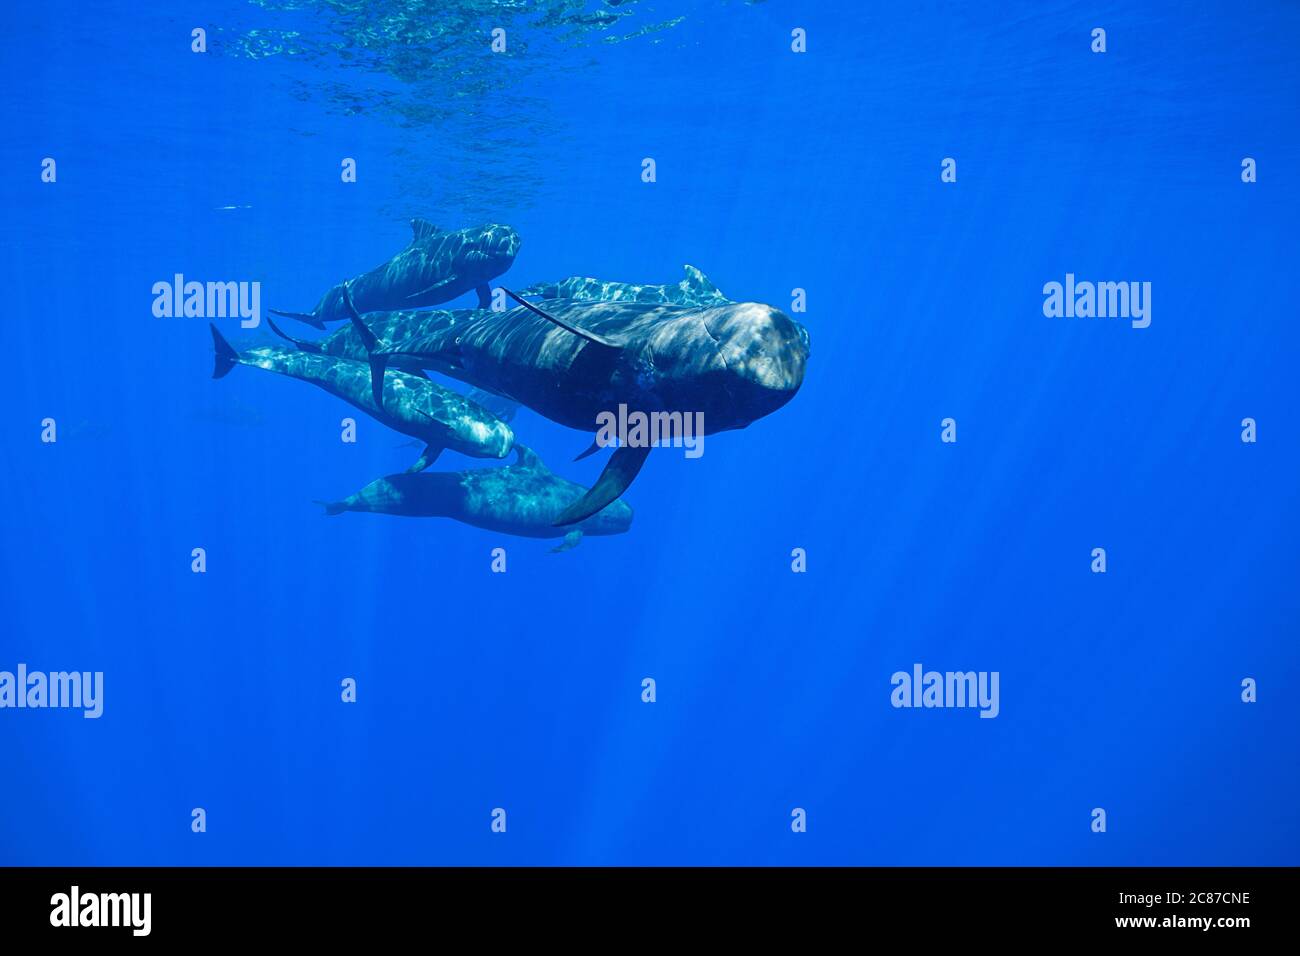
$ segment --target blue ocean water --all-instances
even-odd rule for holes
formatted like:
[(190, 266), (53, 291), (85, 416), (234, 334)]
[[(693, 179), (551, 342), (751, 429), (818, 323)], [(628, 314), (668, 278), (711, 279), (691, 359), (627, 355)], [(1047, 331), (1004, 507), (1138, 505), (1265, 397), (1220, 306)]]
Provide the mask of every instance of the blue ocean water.
[[(1300, 8), (1284, 3), (868, 4), (673, 0), (542, 2), (94, 4), (55, 2), (5, 10), (0, 158), (7, 349), (0, 418), (0, 669), (103, 671), (104, 711), (0, 709), (0, 864), (1294, 864), (1300, 861), (1297, 666), (1295, 221)], [(153, 317), (151, 286), (173, 277), (261, 282), (263, 308), (307, 309), (332, 284), (379, 264), (406, 244), (413, 215), (449, 228), (505, 221), (524, 238), (509, 284), (574, 276), (675, 283), (691, 262), (731, 297), (792, 309), (793, 289), (805, 289), (812, 352), (804, 387), (790, 404), (744, 430), (709, 437), (702, 459), (657, 451), (626, 496), (637, 517), (626, 536), (587, 539), (571, 553), (443, 520), (352, 514), (324, 519), (313, 499), (338, 498), (410, 463), (417, 449), (321, 390), (247, 368), (215, 382), (206, 320)], [(1000, 710), (893, 708), (890, 675), (917, 665), (1000, 674)], [(1151, 283), (1151, 323), (1044, 316), (1043, 286), (1066, 277)], [(604, 456), (570, 463), (590, 438), (523, 410), (514, 427), (559, 474), (590, 485)], [(224, 319), (233, 342), (271, 341)], [(358, 442), (340, 442), (342, 417), (358, 418)], [(483, 467), (449, 451), (436, 469)], [(508, 573), (490, 572), (494, 547), (508, 549)], [(340, 702), (342, 679), (357, 681), (357, 702)], [(357, 182), (341, 182), (342, 158), (356, 160)]]

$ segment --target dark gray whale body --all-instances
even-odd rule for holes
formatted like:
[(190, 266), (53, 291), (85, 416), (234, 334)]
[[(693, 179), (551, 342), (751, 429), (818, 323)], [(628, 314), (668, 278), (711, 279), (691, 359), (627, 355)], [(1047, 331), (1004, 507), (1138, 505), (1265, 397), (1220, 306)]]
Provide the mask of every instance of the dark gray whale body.
[(565, 537), (564, 544), (553, 550), (560, 551), (574, 547), (583, 535), (611, 535), (626, 532), (632, 523), (632, 508), (618, 500), (569, 529), (556, 528), (555, 519), (584, 494), (584, 488), (553, 474), (533, 451), (516, 443), (517, 462), (510, 466), (454, 472), (393, 474), (377, 480), (340, 502), (322, 503), (330, 516), (353, 511), (420, 517), (447, 517), (481, 528), (525, 537), (544, 538)]
[[(704, 434), (742, 428), (787, 404), (801, 386), (809, 353), (808, 330), (774, 307), (749, 301), (703, 308), (628, 302), (547, 301), (545, 312), (515, 296), (522, 306), (508, 311), (445, 312), (423, 322), (420, 336), (396, 342), (379, 342), (360, 315), (352, 315), (353, 325), (368, 351), (376, 389), (389, 363), (435, 370), (520, 402), (555, 422), (591, 433), (596, 431), (598, 414), (616, 412), (620, 405), (639, 412), (703, 413)], [(636, 475), (649, 452), (649, 447), (620, 446), (591, 491), (556, 520), (562, 524), (581, 521), (618, 497)]]
[(412, 219), (413, 239), (409, 245), (386, 263), (329, 290), (310, 313), (270, 310), (275, 314), (295, 318), (324, 330), (325, 323), (349, 318), (342, 297), (344, 286), (348, 287), (357, 306), (362, 312), (415, 309), (446, 302), (472, 290), (478, 291), (480, 308), (489, 305), (489, 283), (509, 269), (519, 249), (520, 239), (517, 232), (508, 225), (492, 224), (451, 232), (443, 230), (421, 219)]

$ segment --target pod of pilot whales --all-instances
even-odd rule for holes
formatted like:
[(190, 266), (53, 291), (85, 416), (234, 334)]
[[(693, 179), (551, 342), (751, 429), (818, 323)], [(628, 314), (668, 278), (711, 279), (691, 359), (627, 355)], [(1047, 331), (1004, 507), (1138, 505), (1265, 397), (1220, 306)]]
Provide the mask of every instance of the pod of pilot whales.
[[(381, 266), (329, 288), (310, 312), (271, 311), (323, 330), (336, 321), (346, 324), (320, 340), (297, 339), (267, 320), (285, 345), (234, 349), (213, 325), (216, 379), (242, 364), (312, 383), (425, 446), (408, 471), (379, 478), (341, 500), (320, 503), (331, 516), (350, 511), (451, 519), (509, 535), (564, 539), (555, 552), (574, 548), (584, 535), (614, 535), (629, 530), (633, 511), (621, 498), (640, 470), (652, 448), (620, 442), (590, 490), (554, 474), (532, 450), (519, 442), (510, 424), (520, 404), (559, 424), (595, 435), (599, 415), (631, 411), (702, 414), (704, 434), (739, 429), (787, 404), (803, 383), (810, 340), (806, 328), (768, 304), (729, 301), (697, 268), (687, 265), (685, 278), (674, 285), (644, 285), (575, 276), (505, 293), (517, 306), (493, 311), (491, 284), (513, 265), (521, 241), (514, 228), (497, 224), (449, 232), (416, 218), (411, 244)], [(427, 471), (445, 448), (482, 460), (515, 457), (510, 465), (460, 471)], [(470, 292), (478, 294), (478, 308), (448, 310), (431, 308)], [(430, 370), (468, 385), (465, 395), (432, 381)], [(599, 449), (594, 441), (579, 459)]]

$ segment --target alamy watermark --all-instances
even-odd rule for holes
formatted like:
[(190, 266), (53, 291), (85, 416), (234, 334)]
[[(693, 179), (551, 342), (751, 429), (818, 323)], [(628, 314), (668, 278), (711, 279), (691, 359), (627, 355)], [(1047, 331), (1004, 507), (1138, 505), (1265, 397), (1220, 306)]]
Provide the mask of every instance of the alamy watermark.
[(980, 718), (996, 718), (1000, 711), (1000, 672), (951, 672), (924, 671), (921, 663), (915, 663), (911, 672), (897, 671), (891, 677), (891, 704), (895, 708), (978, 708)]
[(83, 718), (98, 719), (103, 713), (103, 672), (29, 672), (24, 663), (18, 663), (16, 672), (0, 671), (0, 709), (9, 708), (29, 709), (52, 708), (83, 709)]
[(154, 316), (160, 318), (216, 318), (237, 317), (241, 319), (241, 328), (257, 328), (261, 321), (260, 298), (260, 281), (201, 282), (185, 280), (183, 274), (176, 273), (171, 281), (156, 281), (152, 287)]
[(619, 404), (617, 413), (603, 410), (596, 417), (597, 430), (594, 444), (598, 447), (637, 447), (668, 446), (685, 448), (685, 458), (700, 458), (704, 450), (704, 412), (657, 412), (629, 411), (626, 404)]
[(1074, 273), (1066, 273), (1065, 282), (1049, 281), (1043, 287), (1044, 300), (1042, 308), (1044, 316), (1051, 318), (1122, 318), (1131, 319), (1132, 328), (1147, 328), (1151, 322), (1151, 281), (1145, 281), (1076, 281)]
[(55, 893), (50, 900), (51, 907), (50, 924), (54, 927), (130, 927), (134, 936), (141, 937), (151, 935), (151, 893), (82, 893), (78, 885), (73, 885), (68, 893)]

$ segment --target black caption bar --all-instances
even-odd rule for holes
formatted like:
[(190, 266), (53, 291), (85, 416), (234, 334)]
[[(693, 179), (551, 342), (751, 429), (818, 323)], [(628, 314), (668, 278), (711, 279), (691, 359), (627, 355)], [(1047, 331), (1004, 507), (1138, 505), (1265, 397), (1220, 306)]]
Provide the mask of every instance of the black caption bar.
[(727, 933), (735, 937), (843, 929), (852, 933), (917, 932), (926, 938), (1053, 939), (1105, 936), (1185, 941), (1193, 936), (1229, 943), (1254, 932), (1283, 932), (1292, 918), (1296, 869), (1222, 868), (851, 868), (802, 869), (730, 868), (482, 868), (30, 868), (0, 870), (0, 924), (7, 939), (74, 937), (79, 944), (140, 939), (210, 943), (268, 939), (340, 941), (385, 939), (400, 934), (489, 934), (493, 939), (521, 931), (532, 941), (616, 934)]

